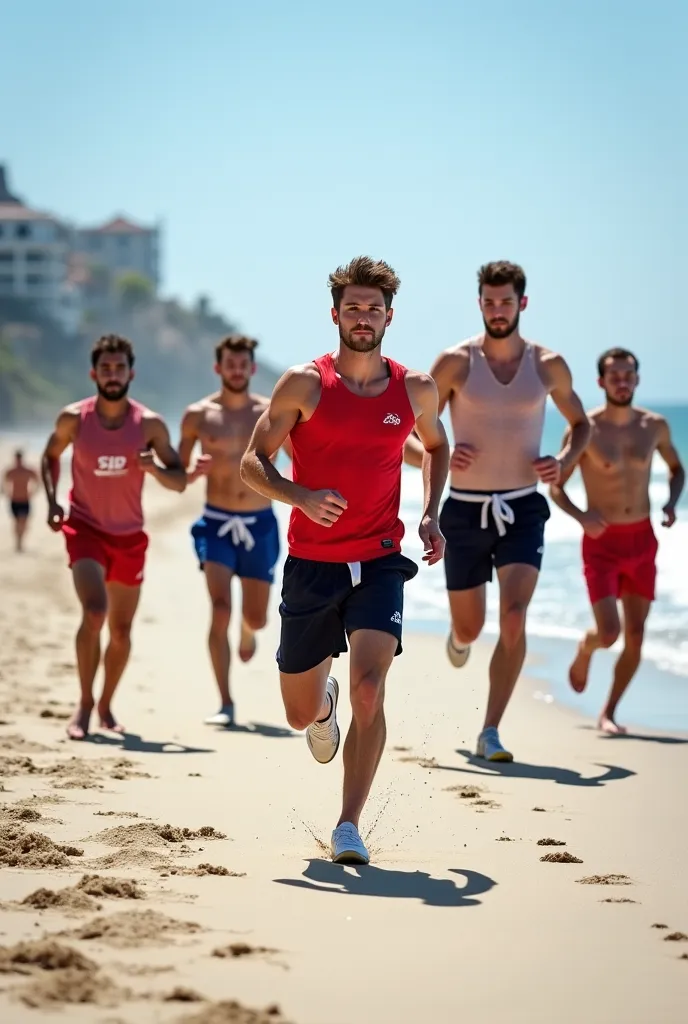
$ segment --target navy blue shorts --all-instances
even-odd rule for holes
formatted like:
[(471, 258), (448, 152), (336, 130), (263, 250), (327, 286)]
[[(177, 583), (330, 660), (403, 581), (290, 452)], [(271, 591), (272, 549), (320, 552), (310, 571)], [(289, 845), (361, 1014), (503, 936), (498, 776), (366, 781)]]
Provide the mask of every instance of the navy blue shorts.
[(192, 526), (191, 533), (201, 570), (207, 561), (225, 566), (240, 578), (255, 579), (273, 584), (275, 567), (279, 557), (280, 547), (278, 523), (271, 507), (253, 512), (232, 512), (206, 504), (203, 514)]
[(527, 564), (540, 570), (543, 556), (545, 524), (551, 515), (548, 501), (541, 492), (536, 492), (514, 499), (506, 499), (513, 513), (514, 523), (504, 523), (505, 533), (500, 535), (492, 509), (488, 506), (485, 529), (481, 503), (448, 497), (442, 508), (439, 525), (446, 540), (444, 562), (447, 590), (456, 591), (472, 589), (492, 580), (493, 570), (512, 564)]
[(282, 673), (301, 673), (313, 668), (331, 656), (336, 657), (347, 651), (347, 637), (359, 629), (369, 629), (389, 633), (397, 639), (396, 657), (402, 650), (403, 591), (405, 583), (417, 574), (419, 566), (399, 552), (358, 563), (321, 562), (288, 556), (285, 562), (280, 609), (281, 637), (276, 659)]
[(26, 502), (10, 501), (10, 507), (11, 515), (16, 519), (28, 518), (30, 512), (30, 504), (27, 500)]

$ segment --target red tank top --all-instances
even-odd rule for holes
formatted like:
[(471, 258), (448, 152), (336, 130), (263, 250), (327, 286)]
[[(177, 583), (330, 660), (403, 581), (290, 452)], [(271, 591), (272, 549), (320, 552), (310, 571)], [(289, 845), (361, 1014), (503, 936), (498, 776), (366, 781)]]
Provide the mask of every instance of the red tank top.
[(69, 495), (70, 515), (110, 534), (123, 535), (135, 533), (143, 529), (142, 493), (144, 473), (138, 466), (137, 454), (146, 447), (142, 422), (145, 407), (130, 399), (126, 418), (122, 426), (115, 430), (105, 429), (96, 412), (97, 397), (93, 396), (80, 402), (80, 425), (73, 445), (72, 466), (72, 488)]
[(415, 423), (415, 417), (407, 394), (405, 382), (406, 368), (387, 357), (390, 379), (386, 390), (377, 397), (367, 398), (353, 394), (337, 374), (331, 353), (314, 360), (321, 377), (322, 391), (317, 407), (309, 420), (295, 424), (290, 435), (293, 448), (293, 481), (311, 490), (327, 488), (338, 491), (348, 502), (348, 507), (332, 527), (324, 527), (312, 521), (299, 509), (293, 507), (288, 530), (289, 553), (296, 557), (320, 561), (347, 562), (370, 560), (399, 550), (405, 527), (399, 517), (403, 446)]

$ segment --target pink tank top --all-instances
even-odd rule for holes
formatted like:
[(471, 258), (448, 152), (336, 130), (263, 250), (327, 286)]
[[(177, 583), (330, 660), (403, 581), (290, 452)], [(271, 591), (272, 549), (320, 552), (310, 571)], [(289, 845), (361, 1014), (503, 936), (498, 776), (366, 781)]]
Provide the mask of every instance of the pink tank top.
[(492, 372), (479, 339), (467, 343), (470, 362), (468, 376), (462, 388), (451, 400), (451, 417), (455, 443), (473, 444), (479, 453), (470, 468), (451, 472), (451, 486), (456, 489), (489, 493), (523, 488), (536, 483), (538, 479), (531, 462), (539, 457), (548, 390), (538, 374), (535, 358), (535, 347), (527, 342), (516, 374), (508, 384), (501, 384)]
[(69, 495), (70, 515), (109, 534), (118, 535), (133, 534), (143, 529), (142, 493), (144, 473), (138, 466), (137, 454), (146, 447), (142, 422), (145, 407), (130, 399), (126, 418), (122, 426), (114, 431), (103, 426), (96, 411), (97, 396), (93, 396), (80, 402), (80, 425), (73, 445), (72, 464), (72, 488)]

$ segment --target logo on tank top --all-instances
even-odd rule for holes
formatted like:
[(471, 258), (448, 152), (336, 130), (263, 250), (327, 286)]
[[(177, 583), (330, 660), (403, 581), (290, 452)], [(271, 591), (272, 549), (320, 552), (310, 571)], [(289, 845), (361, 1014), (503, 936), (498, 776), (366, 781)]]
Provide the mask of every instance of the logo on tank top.
[(393, 425), (397, 426), (401, 424), (401, 417), (394, 413), (388, 413), (385, 417), (382, 424)]
[(94, 475), (101, 477), (117, 477), (126, 475), (127, 471), (127, 460), (126, 456), (110, 455), (105, 455), (97, 457), (97, 464), (98, 468), (94, 470)]

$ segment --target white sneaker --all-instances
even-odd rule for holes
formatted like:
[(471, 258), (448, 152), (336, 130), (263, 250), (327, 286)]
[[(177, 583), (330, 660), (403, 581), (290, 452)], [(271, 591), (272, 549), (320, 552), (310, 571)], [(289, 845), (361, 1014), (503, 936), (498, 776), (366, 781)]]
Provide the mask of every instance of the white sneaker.
[(235, 713), (234, 704), (230, 704), (222, 707), (219, 712), (204, 719), (204, 724), (225, 727), (232, 727), (235, 723)]
[(498, 731), (496, 727), (489, 727), (484, 729), (478, 738), (477, 745), (477, 756), (493, 762), (513, 762), (513, 754), (504, 748), (500, 741)]
[(369, 864), (369, 854), (361, 838), (358, 830), (352, 822), (344, 822), (332, 832), (331, 842), (332, 860), (337, 863), (358, 864)]
[(469, 658), (471, 649), (470, 645), (462, 646), (457, 645), (454, 640), (452, 631), (450, 630), (447, 640), (446, 647), (447, 655), (452, 666), (459, 669), (465, 665)]
[(339, 688), (337, 680), (332, 676), (328, 676), (326, 687), (326, 694), (330, 696), (331, 704), (330, 713), (325, 721), (314, 723), (308, 727), (306, 735), (308, 746), (313, 756), (319, 763), (324, 764), (328, 763), (336, 756), (340, 741), (340, 732), (336, 718), (336, 713), (339, 694)]

